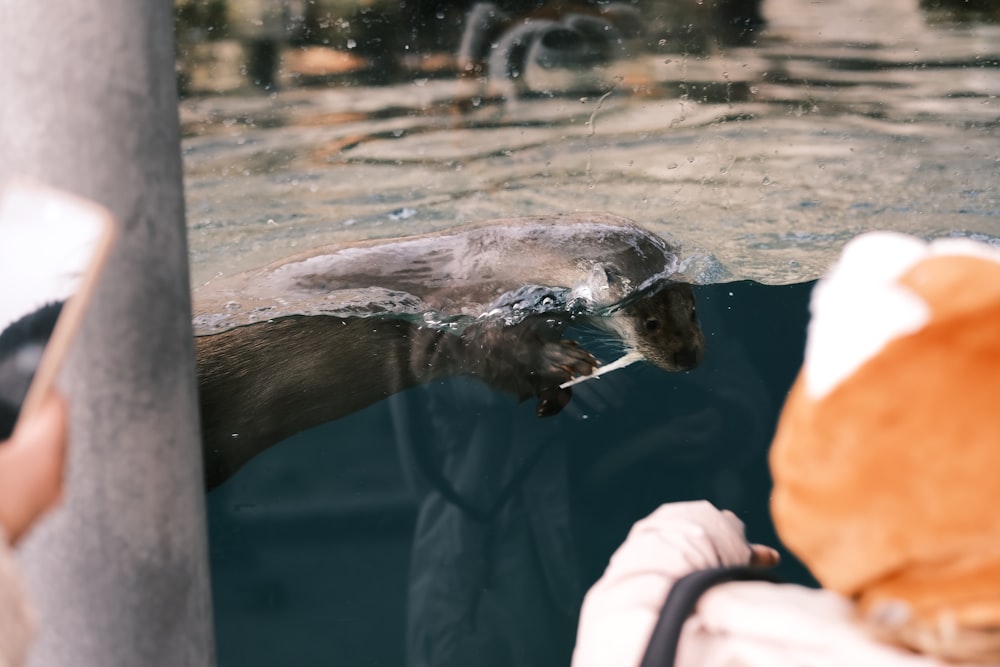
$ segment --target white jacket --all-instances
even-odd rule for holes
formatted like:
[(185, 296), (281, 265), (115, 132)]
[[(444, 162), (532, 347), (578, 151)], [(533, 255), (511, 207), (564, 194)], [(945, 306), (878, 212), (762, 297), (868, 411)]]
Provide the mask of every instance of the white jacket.
[[(955, 665), (899, 649), (870, 638), (854, 619), (851, 602), (833, 593), (790, 584), (777, 585), (765, 582), (731, 582), (707, 590), (683, 628), (676, 663), (677, 667), (843, 667), (847, 666), (912, 667), (951, 667)], [(603, 577), (588, 591), (581, 613), (572, 667), (636, 667), (640, 662), (667, 595), (676, 580), (695, 570), (749, 563), (750, 553), (741, 522), (729, 512), (721, 512), (706, 501), (666, 504), (634, 526), (625, 542), (613, 555)]]

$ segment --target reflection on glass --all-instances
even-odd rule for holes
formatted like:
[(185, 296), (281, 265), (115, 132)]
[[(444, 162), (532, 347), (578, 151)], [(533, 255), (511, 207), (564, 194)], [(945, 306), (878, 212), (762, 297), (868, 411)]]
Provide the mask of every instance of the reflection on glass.
[[(346, 661), (377, 664), (483, 664), (468, 657), (495, 656), (496, 664), (567, 664), (579, 599), (632, 522), (663, 501), (705, 497), (745, 517), (754, 541), (771, 542), (766, 454), (776, 415), (800, 361), (809, 286), (855, 233), (885, 227), (929, 238), (953, 235), (999, 240), (997, 98), (1000, 93), (1000, 28), (990, 7), (956, 0), (815, 3), (798, 0), (587, 2), (217, 2), (178, 4), (190, 13), (178, 28), (187, 98), (182, 102), (193, 283), (216, 301), (198, 314), (199, 348), (224, 377), (239, 362), (250, 390), (230, 391), (220, 382), (206, 414), (219, 415), (207, 461), (219, 480), (240, 471), (210, 494), (221, 662), (244, 665)], [(427, 288), (428, 247), (417, 242), (393, 257), (377, 254), (400, 243), (495, 219), (607, 210), (684, 250), (665, 291), (632, 289), (616, 311), (616, 298), (575, 306), (568, 283), (545, 276), (504, 277), (501, 293), (472, 294), (470, 275), (456, 276), (468, 313)], [(673, 352), (573, 386), (571, 401), (551, 387), (561, 380), (638, 348), (649, 334), (619, 325), (643, 321), (629, 306), (687, 303), (684, 283), (691, 283), (705, 346), (697, 369), (666, 373), (690, 365)], [(357, 248), (349, 287), (331, 274), (319, 248)], [(366, 356), (340, 344), (346, 334), (369, 341), (379, 352)], [(378, 288), (387, 268), (405, 265), (412, 273)], [(351, 375), (315, 372), (349, 356)], [(512, 268), (549, 265), (521, 252)], [(786, 553), (785, 576), (805, 576)], [(337, 418), (268, 447), (284, 434)], [(295, 405), (317, 405), (305, 423)], [(544, 401), (558, 413), (538, 419)]]

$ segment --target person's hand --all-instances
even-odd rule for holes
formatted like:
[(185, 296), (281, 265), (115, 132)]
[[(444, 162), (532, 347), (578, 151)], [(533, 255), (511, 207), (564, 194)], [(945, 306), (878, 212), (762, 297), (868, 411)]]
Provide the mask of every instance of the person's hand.
[(53, 390), (41, 403), (38, 408), (20, 420), (10, 439), (0, 444), (0, 524), (12, 544), (17, 542), (42, 514), (57, 504), (61, 496), (68, 427), (68, 411), (63, 397)]
[(775, 567), (780, 561), (780, 556), (777, 550), (769, 546), (758, 544), (750, 544), (751, 552), (750, 565), (760, 567)]
[(574, 667), (633, 666), (640, 662), (669, 590), (679, 578), (698, 570), (726, 566), (750, 565), (771, 566), (778, 562), (778, 553), (769, 547), (747, 544), (743, 524), (732, 512), (719, 510), (706, 501), (666, 504), (635, 524), (623, 544), (612, 557), (605, 573), (588, 592), (582, 608), (573, 663)]

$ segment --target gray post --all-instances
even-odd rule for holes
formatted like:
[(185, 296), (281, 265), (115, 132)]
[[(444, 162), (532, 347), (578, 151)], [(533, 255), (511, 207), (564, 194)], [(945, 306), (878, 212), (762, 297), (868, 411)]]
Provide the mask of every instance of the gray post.
[(119, 218), (123, 231), (60, 383), (70, 398), (72, 421), (66, 494), (62, 506), (27, 539), (21, 560), (41, 628), (29, 663), (34, 666), (111, 667), (213, 665), (214, 656), (185, 234), (182, 177), (173, 54), (171, 0), (59, 0), (40, 2), (0, 1), (0, 178), (22, 174), (101, 202)]

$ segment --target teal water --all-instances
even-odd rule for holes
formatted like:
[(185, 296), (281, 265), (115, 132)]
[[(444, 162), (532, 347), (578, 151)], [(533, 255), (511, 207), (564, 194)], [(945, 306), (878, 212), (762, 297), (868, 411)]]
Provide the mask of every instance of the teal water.
[[(519, 403), (472, 380), (454, 379), (410, 390), (337, 422), (305, 432), (261, 455), (208, 498), (220, 665), (345, 664), (357, 665), (462, 664), (468, 650), (488, 651), (475, 664), (565, 664), (573, 643), (576, 606), (632, 523), (663, 502), (705, 497), (743, 517), (751, 540), (778, 545), (768, 514), (767, 448), (783, 397), (801, 363), (810, 284), (767, 286), (752, 282), (736, 282), (698, 288), (699, 310), (707, 340), (705, 363), (696, 371), (671, 375), (642, 363), (580, 386), (570, 406), (554, 418), (538, 419), (530, 402)], [(486, 518), (473, 518), (441, 495), (439, 484), (448, 484)], [(811, 581), (792, 555), (785, 551), (779, 573), (793, 581)]]

